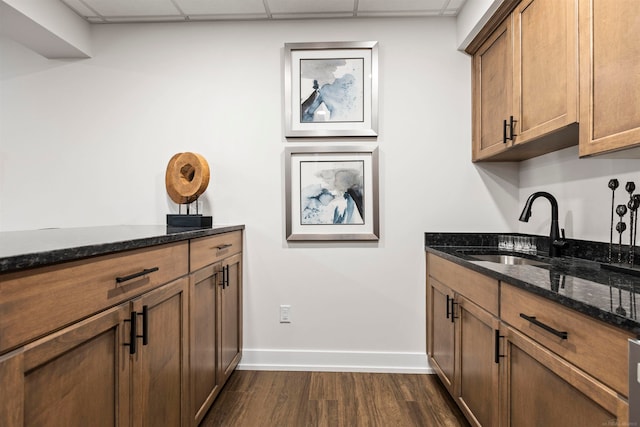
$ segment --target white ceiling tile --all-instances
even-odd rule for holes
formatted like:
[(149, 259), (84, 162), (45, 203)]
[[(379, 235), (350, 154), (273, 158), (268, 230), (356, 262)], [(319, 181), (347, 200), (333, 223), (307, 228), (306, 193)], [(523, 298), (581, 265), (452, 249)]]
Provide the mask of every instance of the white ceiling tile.
[(175, 15), (180, 15), (179, 11), (170, 0), (83, 0), (87, 5), (98, 12), (102, 16), (152, 16)]
[(175, 4), (187, 15), (234, 15), (249, 14), (266, 16), (264, 4), (262, 0), (244, 0), (240, 1), (236, 0), (174, 0)]
[(395, 0), (391, 1), (387, 0), (359, 0), (358, 8), (359, 12), (386, 11), (394, 12), (411, 11), (441, 11), (447, 2), (447, 0)]
[(294, 13), (299, 14), (329, 12), (353, 12), (354, 8), (354, 0), (324, 0), (320, 1), (316, 0), (267, 0), (268, 6), (272, 14), (290, 14)]
[(358, 6), (355, 16), (363, 17), (446, 16), (456, 16), (464, 4), (466, 0), (60, 0), (89, 22), (93, 23), (108, 22), (158, 22), (194, 20), (273, 19), (312, 18), (341, 18), (354, 16), (354, 7)]
[(278, 14), (272, 14), (273, 19), (318, 19), (333, 18), (337, 18), (354, 17), (353, 12), (321, 12), (317, 13), (300, 13)]

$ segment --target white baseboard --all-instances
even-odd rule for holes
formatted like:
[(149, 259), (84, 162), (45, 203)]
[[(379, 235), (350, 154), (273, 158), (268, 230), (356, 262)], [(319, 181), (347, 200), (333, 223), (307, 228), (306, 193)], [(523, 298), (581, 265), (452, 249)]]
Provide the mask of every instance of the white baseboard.
[(354, 372), (428, 374), (434, 373), (433, 369), (428, 365), (426, 354), (422, 353), (333, 351), (266, 349), (243, 349), (243, 355), (237, 369), (243, 370), (296, 371)]

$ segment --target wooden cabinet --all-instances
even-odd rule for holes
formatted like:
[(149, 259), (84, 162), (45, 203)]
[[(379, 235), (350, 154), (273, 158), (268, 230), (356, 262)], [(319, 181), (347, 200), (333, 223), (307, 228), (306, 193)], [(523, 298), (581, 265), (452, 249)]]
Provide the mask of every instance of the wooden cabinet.
[(512, 20), (507, 18), (480, 48), (473, 58), (473, 161), (483, 160), (504, 152), (513, 144), (506, 138), (511, 136), (506, 123), (513, 115), (513, 53)]
[(0, 276), (0, 416), (0, 426), (189, 426), (197, 424), (205, 414), (220, 389), (239, 362), (242, 350), (242, 230), (196, 239), (4, 274)]
[(430, 364), (471, 424), (479, 426), (541, 426), (626, 425), (628, 421), (627, 342), (633, 335), (581, 314), (552, 301), (504, 282), (500, 282), (429, 253), (427, 257), (427, 351)]
[[(525, 0), (520, 2), (473, 54), (473, 161), (494, 160), (502, 161), (523, 160), (573, 145), (578, 144), (578, 81), (577, 0), (558, 1), (552, 0)], [(512, 7), (513, 2), (504, 2)]]
[(451, 314), (451, 307), (454, 300), (454, 293), (451, 289), (437, 281), (437, 280), (429, 276), (427, 294), (428, 325), (427, 342), (428, 353), (431, 366), (436, 370), (443, 383), (450, 393), (454, 394), (454, 371), (455, 327), (454, 320)]
[(130, 315), (130, 303), (124, 303), (13, 351), (0, 357), (0, 425), (9, 427), (28, 426), (130, 426), (130, 366), (132, 359), (124, 343), (128, 342), (129, 328), (126, 322)]
[(188, 404), (188, 316), (188, 281), (185, 277), (142, 295), (131, 303), (133, 312), (147, 314), (142, 316), (138, 331), (140, 338), (132, 361), (131, 412), (133, 416), (133, 425), (150, 427), (162, 425), (181, 426), (190, 426)]
[(222, 387), (239, 362), (242, 350), (242, 235), (240, 231), (192, 241), (192, 266), (204, 267), (191, 273), (190, 278), (191, 295), (190, 338), (192, 400), (191, 418), (197, 424), (202, 420)]
[[(497, 316), (498, 282), (435, 256), (428, 255), (427, 260), (427, 308), (428, 315), (427, 328), (428, 334), (427, 345), (430, 363), (469, 421), (476, 425), (492, 426), (498, 424), (498, 399), (487, 399), (487, 396), (498, 396), (498, 365), (495, 361), (496, 334), (499, 324)], [(481, 305), (474, 303), (467, 295), (476, 296)]]
[(640, 33), (640, 11), (636, 0), (579, 0), (580, 48), (580, 156), (589, 156), (633, 148), (620, 153), (616, 153), (619, 157), (640, 158), (640, 44), (633, 35)]
[(493, 426), (498, 425), (499, 415), (498, 399), (491, 399), (487, 396), (498, 396), (498, 366), (496, 348), (497, 337), (495, 332), (499, 327), (499, 319), (475, 304), (463, 296), (458, 296), (457, 331), (457, 375), (456, 382), (458, 386), (455, 397), (460, 407), (472, 424), (480, 426)]
[(501, 362), (501, 403), (504, 409), (500, 426), (532, 427), (543, 426), (553, 427), (578, 426), (628, 425), (628, 404), (614, 392), (549, 350), (510, 327), (503, 325), (500, 330), (503, 341), (504, 357)]
[[(0, 424), (4, 426), (23, 426), (150, 425), (187, 425), (186, 396), (187, 377), (186, 344), (187, 280), (183, 278), (147, 293), (136, 299), (107, 310), (27, 345), (0, 358), (0, 369), (3, 387), (3, 400), (8, 399), (0, 417)], [(133, 336), (137, 336), (133, 350), (131, 344)]]

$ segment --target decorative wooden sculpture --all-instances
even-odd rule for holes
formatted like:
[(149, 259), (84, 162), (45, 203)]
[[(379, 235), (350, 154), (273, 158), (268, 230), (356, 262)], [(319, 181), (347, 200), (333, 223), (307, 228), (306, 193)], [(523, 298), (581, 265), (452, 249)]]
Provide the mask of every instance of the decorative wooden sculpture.
[[(210, 177), (210, 170), (207, 162), (200, 154), (189, 152), (175, 154), (170, 160), (168, 164), (165, 177), (165, 181), (167, 192), (170, 198), (180, 206), (179, 214), (167, 214), (167, 224), (170, 231), (174, 230), (179, 231), (185, 228), (200, 228), (205, 227), (210, 228), (212, 225), (212, 217), (199, 214), (198, 209), (198, 203), (196, 203), (196, 214), (190, 214), (189, 204), (197, 201), (198, 197), (204, 193), (208, 186)], [(186, 214), (182, 214), (181, 206), (186, 204)]]

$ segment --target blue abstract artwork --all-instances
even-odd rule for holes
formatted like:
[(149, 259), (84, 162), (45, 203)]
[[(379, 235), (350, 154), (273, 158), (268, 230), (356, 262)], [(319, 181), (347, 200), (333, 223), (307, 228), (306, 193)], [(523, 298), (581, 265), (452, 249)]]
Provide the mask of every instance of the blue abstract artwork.
[(364, 224), (364, 161), (301, 161), (300, 166), (300, 221), (301, 225), (310, 224)]
[(300, 119), (302, 123), (319, 122), (364, 122), (364, 58), (320, 58), (318, 59), (300, 59), (300, 66)]

